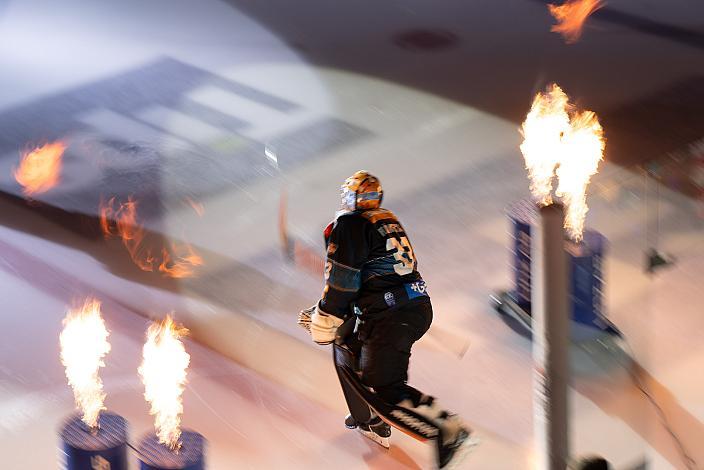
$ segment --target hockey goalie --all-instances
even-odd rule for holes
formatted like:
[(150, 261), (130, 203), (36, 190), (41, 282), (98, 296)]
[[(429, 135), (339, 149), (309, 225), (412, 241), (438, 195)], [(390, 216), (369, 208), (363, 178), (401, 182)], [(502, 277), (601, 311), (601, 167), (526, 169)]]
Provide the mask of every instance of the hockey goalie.
[(388, 449), (392, 426), (421, 440), (433, 443), (436, 449), (436, 467), (446, 469), (455, 468), (467, 452), (480, 442), (456, 414), (442, 408), (434, 398), (423, 393), (407, 384), (409, 361), (413, 344), (421, 338), (430, 327), (433, 317), (433, 311), (426, 285), (419, 272), (413, 248), (403, 227), (392, 212), (381, 207), (383, 192), (379, 180), (365, 171), (358, 171), (341, 185), (342, 206), (324, 232), (327, 254), (325, 270), (325, 285), (321, 299), (313, 306), (299, 313), (299, 324), (309, 331), (314, 342), (321, 345), (332, 344), (335, 366), (350, 413), (345, 420), (346, 428), (357, 430)]

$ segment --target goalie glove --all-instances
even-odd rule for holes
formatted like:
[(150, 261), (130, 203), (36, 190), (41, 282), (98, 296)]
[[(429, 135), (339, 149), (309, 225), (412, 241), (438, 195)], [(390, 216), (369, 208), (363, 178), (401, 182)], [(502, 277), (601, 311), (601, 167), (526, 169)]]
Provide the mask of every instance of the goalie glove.
[(311, 316), (310, 329), (311, 336), (314, 342), (321, 345), (331, 344), (335, 340), (336, 332), (339, 326), (343, 324), (343, 319), (323, 312), (317, 304)]
[(305, 309), (300, 311), (298, 315), (298, 319), (297, 324), (303, 328), (309, 333), (311, 332), (311, 317), (317, 308), (317, 304)]

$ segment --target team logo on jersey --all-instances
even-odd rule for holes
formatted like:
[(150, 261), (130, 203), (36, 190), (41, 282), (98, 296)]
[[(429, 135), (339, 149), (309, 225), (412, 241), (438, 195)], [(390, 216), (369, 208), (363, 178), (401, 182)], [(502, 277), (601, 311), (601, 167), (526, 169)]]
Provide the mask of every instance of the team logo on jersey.
[(427, 287), (425, 281), (415, 281), (417, 282), (409, 283), (404, 285), (409, 299), (416, 298), (422, 296), (428, 296)]
[(335, 243), (331, 242), (328, 245), (328, 255), (331, 255), (335, 253), (338, 247)]
[(396, 302), (393, 293), (389, 292), (386, 292), (384, 295), (384, 299), (387, 305), (390, 307), (394, 306)]

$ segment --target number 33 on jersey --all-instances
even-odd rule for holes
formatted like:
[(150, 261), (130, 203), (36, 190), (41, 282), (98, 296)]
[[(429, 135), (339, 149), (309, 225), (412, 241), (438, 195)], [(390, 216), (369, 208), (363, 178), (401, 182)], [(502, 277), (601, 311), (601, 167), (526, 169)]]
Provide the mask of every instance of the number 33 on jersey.
[(387, 239), (386, 246), (387, 251), (395, 250), (393, 253), (394, 258), (397, 262), (393, 266), (395, 272), (400, 276), (410, 274), (416, 269), (417, 265), (411, 244), (406, 236), (399, 236), (396, 233)]

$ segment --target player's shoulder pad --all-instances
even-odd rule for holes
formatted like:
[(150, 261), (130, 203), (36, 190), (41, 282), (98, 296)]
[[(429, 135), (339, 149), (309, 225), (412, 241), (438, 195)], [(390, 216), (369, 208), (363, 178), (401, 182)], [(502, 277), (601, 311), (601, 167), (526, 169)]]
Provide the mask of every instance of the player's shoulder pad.
[(344, 212), (338, 215), (335, 220), (333, 229), (335, 229), (343, 227), (348, 228), (363, 227), (369, 224), (369, 220), (362, 216), (363, 212), (355, 211), (351, 211), (347, 212)]
[(360, 215), (373, 224), (383, 220), (399, 221), (398, 220), (395, 215), (389, 210), (382, 208), (367, 210), (360, 213)]

